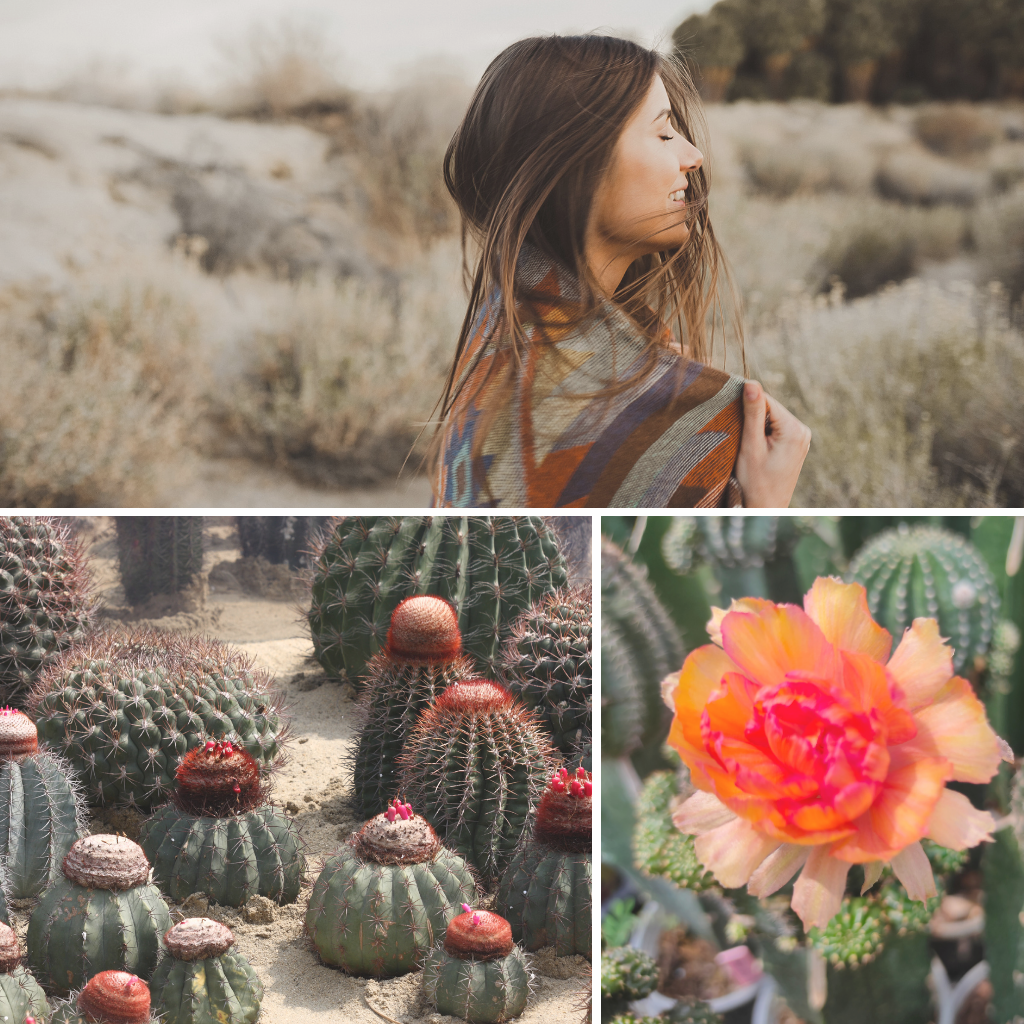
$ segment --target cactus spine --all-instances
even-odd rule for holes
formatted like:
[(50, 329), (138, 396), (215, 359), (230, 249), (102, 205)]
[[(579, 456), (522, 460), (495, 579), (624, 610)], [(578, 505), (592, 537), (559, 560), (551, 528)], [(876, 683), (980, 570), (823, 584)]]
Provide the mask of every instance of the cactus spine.
[(162, 1024), (251, 1024), (258, 1018), (264, 991), (260, 979), (243, 955), (230, 949), (235, 940), (232, 932), (223, 924), (207, 918), (189, 918), (176, 925), (165, 934), (166, 955), (160, 961), (150, 983), (155, 1005), (160, 1011)]
[(21, 708), (41, 668), (63, 650), (84, 637), (90, 623), (91, 605), (91, 585), (82, 552), (67, 527), (51, 517), (0, 517), (0, 701)]
[(476, 900), (476, 887), (471, 871), (461, 857), (444, 848), (428, 821), (412, 812), (411, 805), (395, 800), (386, 813), (374, 817), (329, 859), (313, 887), (305, 919), (306, 928), (324, 962), (340, 966), (353, 974), (389, 977), (412, 971), (420, 963), (437, 936), (441, 936), (463, 902)]
[(432, 948), (424, 965), (424, 988), (428, 999), (441, 1013), (460, 1017), (474, 1024), (499, 1024), (520, 1015), (525, 1009), (529, 993), (530, 975), (523, 952), (513, 943), (509, 921), (489, 911), (475, 911), (463, 904), (463, 911), (449, 923), (443, 943)]
[(202, 535), (203, 517), (175, 516), (133, 516), (116, 518), (116, 522), (121, 579), (127, 600), (132, 604), (137, 604), (154, 595), (178, 593), (189, 586), (202, 569), (203, 545)]
[(68, 766), (62, 758), (38, 750), (36, 727), (24, 713), (4, 707), (0, 712), (0, 853), (6, 866), (8, 896), (19, 900), (35, 896), (59, 879), (61, 863), (73, 844), (84, 832), (81, 803), (76, 784)]
[(485, 680), (470, 680), (452, 684), (419, 719), (402, 755), (402, 788), (451, 847), (477, 867), (486, 878), (498, 879), (530, 825), (552, 767), (554, 752), (535, 715), (498, 684)]
[(579, 954), (589, 959), (591, 955), (592, 865), (591, 856), (592, 781), (588, 773), (580, 767), (572, 777), (563, 767), (552, 778), (540, 801), (531, 842), (519, 850), (503, 876), (498, 890), (497, 905), (510, 922), (513, 938), (530, 951), (550, 944), (558, 957)]
[(28, 933), (28, 956), (33, 968), (49, 989), (63, 995), (85, 983), (92, 976), (102, 970), (131, 971), (147, 979), (156, 965), (161, 934), (170, 926), (169, 910), (156, 886), (148, 882), (149, 864), (141, 848), (130, 840), (113, 835), (91, 835), (77, 841), (63, 860), (64, 879), (46, 892), (31, 916)]
[(153, 866), (153, 877), (175, 902), (201, 892), (220, 904), (240, 907), (254, 893), (285, 903), (296, 901), (306, 865), (294, 823), (265, 804), (265, 793), (257, 763), (247, 752), (228, 743), (210, 742), (189, 752), (177, 770), (177, 787), (172, 803), (157, 809), (141, 826), (140, 845)]
[(457, 610), (464, 649), (492, 674), (515, 618), (545, 594), (565, 585), (568, 571), (552, 531), (540, 517), (490, 517), (408, 516), (404, 517), (346, 517), (329, 532), (315, 564), (309, 620), (316, 656), (329, 674), (356, 681), (364, 674), (367, 661), (382, 647), (392, 612), (401, 599), (416, 594), (434, 594), (449, 600)]
[(22, 954), (16, 934), (10, 926), (0, 923), (0, 1018), (20, 1024), (28, 1018), (46, 1019), (49, 1014), (49, 1008), (44, 991), (36, 980), (21, 964)]
[(365, 720), (353, 762), (355, 810), (364, 820), (384, 811), (389, 800), (399, 793), (398, 759), (419, 715), (452, 683), (475, 675), (471, 660), (463, 655), (456, 610), (446, 600), (430, 595), (418, 595), (402, 600), (393, 613), (385, 646), (369, 663), (361, 704)]

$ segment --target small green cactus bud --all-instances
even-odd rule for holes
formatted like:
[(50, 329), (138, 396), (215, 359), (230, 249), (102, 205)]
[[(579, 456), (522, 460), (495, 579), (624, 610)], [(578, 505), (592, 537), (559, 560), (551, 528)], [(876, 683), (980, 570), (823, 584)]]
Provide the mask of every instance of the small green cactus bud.
[(640, 950), (625, 946), (609, 949), (602, 953), (601, 972), (601, 990), (603, 999), (625, 999), (631, 1001), (642, 999), (649, 995), (656, 989), (659, 979), (657, 963), (652, 957)]

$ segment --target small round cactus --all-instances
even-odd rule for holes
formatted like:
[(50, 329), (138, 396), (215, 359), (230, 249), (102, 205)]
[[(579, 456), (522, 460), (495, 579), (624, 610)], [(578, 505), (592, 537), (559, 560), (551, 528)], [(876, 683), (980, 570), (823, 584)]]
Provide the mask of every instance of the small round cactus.
[(513, 942), (509, 922), (498, 915), (484, 910), (475, 911), (465, 903), (462, 912), (449, 923), (443, 942), (431, 950), (424, 965), (424, 988), (428, 999), (442, 1013), (460, 1017), (474, 1024), (499, 1024), (520, 1015), (525, 1008), (529, 994), (530, 976), (523, 953)]
[(884, 948), (884, 940), (889, 930), (889, 925), (884, 906), (876, 896), (844, 898), (840, 912), (833, 917), (824, 929), (811, 928), (809, 932), (809, 940), (832, 966), (854, 968), (874, 960)]
[(646, 997), (656, 989), (659, 978), (657, 962), (641, 950), (626, 946), (610, 948), (602, 953), (601, 964), (601, 990), (603, 1011), (610, 1015), (627, 1012), (629, 1003)]
[(16, 934), (10, 926), (0, 923), (0, 1018), (19, 1023), (30, 1017), (42, 1020), (48, 1017), (49, 1008), (44, 991), (35, 979), (21, 964), (22, 954)]
[(393, 658), (402, 658), (417, 663), (429, 661), (440, 662), (450, 661), (462, 654), (462, 641), (456, 608), (446, 599), (432, 595), (414, 595), (400, 601), (392, 614), (384, 650)]
[(127, 972), (115, 970), (106, 970), (92, 977), (78, 994), (57, 1007), (49, 1024), (92, 1024), (97, 1021), (103, 1024), (148, 1024), (152, 1019), (150, 989), (142, 979)]
[(167, 955), (162, 958), (149, 984), (162, 1024), (250, 1024), (258, 1018), (264, 991), (261, 981), (244, 956), (230, 949), (236, 939), (227, 926), (208, 918), (187, 918), (168, 930), (164, 938)]

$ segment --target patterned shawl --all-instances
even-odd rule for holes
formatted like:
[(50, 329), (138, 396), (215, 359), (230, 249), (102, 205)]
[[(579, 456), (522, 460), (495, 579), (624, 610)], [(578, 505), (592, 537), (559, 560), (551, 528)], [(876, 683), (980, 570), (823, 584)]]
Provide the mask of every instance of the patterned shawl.
[(742, 379), (685, 358), (667, 348), (658, 353), (653, 371), (641, 381), (598, 396), (617, 382), (627, 381), (649, 360), (651, 343), (622, 311), (608, 301), (582, 326), (551, 327), (560, 319), (565, 322), (565, 303), (579, 299), (578, 285), (572, 274), (531, 247), (525, 247), (516, 271), (525, 287), (560, 302), (541, 311), (545, 325), (523, 323), (528, 343), (520, 366), (509, 376), (512, 348), (493, 336), (501, 305), (500, 295), (494, 293), (482, 309), (460, 363), (459, 380), (464, 385), (445, 422), (433, 486), (435, 507), (711, 507), (740, 504), (740, 490), (731, 475), (738, 451), (742, 421)]

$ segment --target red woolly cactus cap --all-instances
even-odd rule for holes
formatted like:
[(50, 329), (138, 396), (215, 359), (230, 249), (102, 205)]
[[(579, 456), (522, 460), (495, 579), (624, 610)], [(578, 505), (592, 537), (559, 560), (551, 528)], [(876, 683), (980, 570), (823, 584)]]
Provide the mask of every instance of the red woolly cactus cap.
[(0, 711), (0, 760), (12, 759), (19, 762), (38, 751), (38, 735), (36, 726), (23, 712), (10, 707), (2, 707)]
[(407, 660), (432, 662), (453, 660), (461, 654), (462, 642), (456, 609), (446, 599), (432, 595), (416, 595), (400, 601), (392, 614), (386, 642), (386, 652), (390, 657)]
[(504, 687), (492, 681), (480, 679), (459, 681), (451, 685), (440, 694), (433, 706), (437, 712), (483, 713), (502, 709), (512, 705), (514, 698)]
[(149, 1020), (151, 1000), (149, 987), (141, 978), (123, 971), (107, 970), (92, 977), (78, 995), (77, 1004), (88, 1020), (113, 1024), (143, 1024)]
[(592, 822), (592, 779), (590, 774), (580, 766), (572, 775), (563, 767), (553, 775), (539, 802), (534, 829), (534, 839), (556, 850), (575, 853), (590, 852), (592, 844), (591, 834)]
[(446, 952), (455, 957), (468, 960), (493, 960), (507, 956), (513, 948), (513, 942), (510, 924), (505, 918), (485, 910), (473, 910), (466, 904), (462, 904), (463, 912), (452, 919), (445, 934), (444, 945)]
[(259, 766), (253, 757), (240, 746), (226, 741), (210, 741), (189, 751), (176, 770), (176, 787), (175, 800), (181, 809), (194, 814), (218, 817), (242, 814), (260, 805), (263, 801)]
[(430, 823), (424, 818), (414, 813), (411, 805), (396, 798), (391, 801), (386, 811), (372, 818), (351, 840), (351, 844), (359, 855), (366, 860), (381, 864), (423, 863), (434, 858), (441, 846), (440, 841)]
[(21, 960), (21, 950), (15, 931), (9, 926), (0, 922), (0, 973), (9, 973), (17, 967)]

